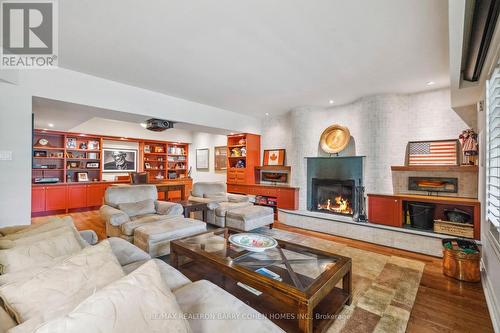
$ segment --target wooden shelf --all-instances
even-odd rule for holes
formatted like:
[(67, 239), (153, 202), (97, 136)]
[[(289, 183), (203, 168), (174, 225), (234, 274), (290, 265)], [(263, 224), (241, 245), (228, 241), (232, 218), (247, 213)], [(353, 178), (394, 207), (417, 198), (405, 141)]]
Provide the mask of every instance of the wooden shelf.
[(240, 157), (236, 156), (230, 156), (227, 158), (238, 159), (246, 158), (246, 156), (238, 156)]
[(80, 149), (75, 148), (69, 149), (70, 148), (66, 149), (67, 151), (71, 152), (75, 151), (76, 152), (92, 152), (99, 153), (102, 151), (100, 150), (96, 150)]
[(65, 158), (63, 157), (43, 157), (35, 156), (32, 158), (39, 159), (57, 159), (55, 160), (59, 159), (62, 160)]
[(149, 153), (145, 152), (144, 155), (152, 155), (161, 156), (165, 156), (168, 154), (166, 153), (157, 153), (151, 152)]
[(291, 170), (291, 166), (283, 166), (273, 165), (269, 165), (267, 166), (256, 166), (255, 169), (258, 170), (274, 170), (285, 171), (289, 171)]
[(480, 167), (476, 166), (437, 166), (439, 165), (432, 166), (391, 166), (391, 171), (433, 171), (440, 172), (438, 171), (451, 172), (472, 172), (477, 173)]
[(65, 150), (65, 148), (64, 147), (60, 148), (56, 147), (38, 146), (34, 146), (33, 149), (46, 150)]

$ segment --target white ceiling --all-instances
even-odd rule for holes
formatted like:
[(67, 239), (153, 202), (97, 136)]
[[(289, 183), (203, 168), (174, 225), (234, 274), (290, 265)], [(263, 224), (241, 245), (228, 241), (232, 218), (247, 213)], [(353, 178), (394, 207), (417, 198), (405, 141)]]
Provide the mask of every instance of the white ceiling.
[[(121, 0), (65, 0), (59, 2), (60, 14), (60, 66), (86, 73), (241, 113), (260, 115), (265, 113), (278, 114), (303, 105), (327, 106), (331, 98), (338, 104), (347, 103), (363, 96), (379, 93), (407, 93), (449, 86), (448, 45), (448, 0), (312, 0), (228, 0), (206, 1), (158, 0), (143, 1)], [(437, 82), (434, 86), (426, 86), (427, 81)]]
[[(139, 126), (151, 117), (135, 114), (93, 107), (79, 104), (60, 101), (37, 97), (33, 97), (32, 108), (34, 115), (34, 127), (38, 129), (46, 129), (62, 131), (71, 131), (88, 122), (97, 119), (119, 121), (134, 124), (146, 133), (149, 131)], [(169, 131), (174, 133), (177, 129), (192, 132), (201, 132), (215, 134), (226, 135), (231, 132), (221, 129), (180, 122), (174, 124), (174, 129)], [(87, 134), (102, 134), (90, 132)], [(127, 132), (120, 135), (127, 136)]]

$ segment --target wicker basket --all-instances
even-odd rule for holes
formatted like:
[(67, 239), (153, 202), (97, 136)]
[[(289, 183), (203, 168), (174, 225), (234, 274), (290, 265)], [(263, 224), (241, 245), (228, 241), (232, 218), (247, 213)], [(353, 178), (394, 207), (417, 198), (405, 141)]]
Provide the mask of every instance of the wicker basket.
[(467, 238), (474, 238), (474, 225), (468, 224), (447, 221), (439, 220), (434, 220), (434, 232), (444, 234), (462, 237)]

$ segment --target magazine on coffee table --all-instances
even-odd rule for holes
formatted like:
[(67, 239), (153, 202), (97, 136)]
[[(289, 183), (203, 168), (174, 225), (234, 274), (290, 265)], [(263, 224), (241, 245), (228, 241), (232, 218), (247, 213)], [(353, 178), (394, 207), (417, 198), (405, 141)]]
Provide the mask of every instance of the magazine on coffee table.
[[(255, 271), (255, 272), (273, 279), (278, 281), (282, 281), (283, 280), (280, 275), (277, 274), (265, 268), (260, 268)], [(237, 285), (258, 296), (259, 296), (263, 293), (262, 292), (252, 287), (237, 281)]]

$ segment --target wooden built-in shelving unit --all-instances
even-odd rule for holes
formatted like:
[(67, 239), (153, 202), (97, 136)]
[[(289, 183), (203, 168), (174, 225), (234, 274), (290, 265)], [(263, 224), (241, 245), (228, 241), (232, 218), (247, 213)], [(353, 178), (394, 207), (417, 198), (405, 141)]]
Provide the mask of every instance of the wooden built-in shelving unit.
[[(124, 138), (42, 130), (34, 130), (33, 138), (32, 183), (37, 178), (58, 178), (60, 183), (78, 183), (77, 173), (82, 172), (88, 173), (89, 182), (103, 181), (103, 148), (104, 140), (138, 142), (139, 146), (137, 172), (147, 172), (151, 182), (172, 179), (182, 179), (188, 177), (188, 155), (189, 145), (184, 143)], [(40, 139), (44, 139), (49, 142), (45, 145), (39, 145)]]
[(227, 150), (228, 148), (227, 157), (228, 161), (227, 162), (228, 169), (227, 170), (227, 184), (251, 184), (255, 183), (255, 166), (260, 165), (260, 136), (258, 135), (246, 133), (241, 134), (228, 135), (227, 140)]

